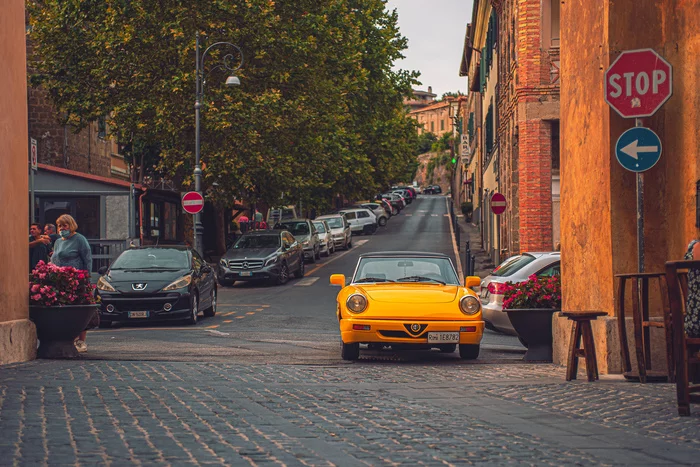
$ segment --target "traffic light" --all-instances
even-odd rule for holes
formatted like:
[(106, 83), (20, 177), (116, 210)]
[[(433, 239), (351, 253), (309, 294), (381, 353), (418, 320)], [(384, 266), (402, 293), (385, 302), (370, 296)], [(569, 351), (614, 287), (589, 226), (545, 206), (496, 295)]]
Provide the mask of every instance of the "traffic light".
[(457, 161), (455, 157), (454, 156), (451, 160), (451, 161), (453, 165), (456, 164)]

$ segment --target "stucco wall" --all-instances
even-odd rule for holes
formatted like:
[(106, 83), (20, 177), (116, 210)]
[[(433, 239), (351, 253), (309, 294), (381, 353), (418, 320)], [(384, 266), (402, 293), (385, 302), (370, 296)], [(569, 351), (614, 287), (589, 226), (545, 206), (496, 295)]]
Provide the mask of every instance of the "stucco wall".
[[(665, 148), (659, 164), (645, 173), (645, 263), (647, 272), (662, 271), (665, 260), (681, 258), (688, 240), (697, 235), (695, 226), (695, 183), (698, 178), (697, 131), (700, 108), (696, 81), (698, 76), (697, 57), (700, 50), (700, 17), (697, 13), (697, 3), (680, 0), (661, 2), (650, 0), (602, 1), (573, 0), (562, 4), (561, 188), (561, 211), (563, 310), (603, 310), (613, 316), (615, 312), (615, 274), (637, 271), (636, 231), (635, 175), (619, 166), (614, 155), (614, 144), (621, 133), (634, 125), (634, 121), (621, 118), (603, 101), (603, 74), (620, 51), (652, 47), (672, 64), (674, 95), (654, 117), (643, 119), (643, 124), (658, 133)], [(605, 359), (616, 345), (616, 333), (602, 332), (596, 336), (598, 358)], [(654, 352), (664, 352), (662, 347), (652, 345)], [(657, 316), (662, 312), (654, 307), (650, 313)], [(555, 338), (555, 346), (566, 345)]]
[(4, 202), (0, 204), (0, 219), (3, 219), (3, 266), (0, 270), (0, 364), (26, 360), (34, 358), (36, 349), (36, 335), (33, 324), (28, 321), (28, 258), (27, 245), (28, 213), (28, 147), (25, 37), (23, 0), (5, 0), (0, 17), (0, 61), (3, 65), (0, 69), (0, 137), (0, 196)]
[(106, 206), (106, 239), (124, 239), (128, 238), (129, 217), (129, 196), (105, 196)]

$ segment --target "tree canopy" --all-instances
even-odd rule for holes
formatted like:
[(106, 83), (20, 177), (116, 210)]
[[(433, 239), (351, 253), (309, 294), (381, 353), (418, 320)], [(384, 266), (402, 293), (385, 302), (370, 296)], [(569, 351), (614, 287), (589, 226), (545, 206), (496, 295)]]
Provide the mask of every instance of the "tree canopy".
[(415, 172), (416, 124), (407, 114), (402, 99), (411, 95), (418, 73), (391, 69), (408, 44), (398, 30), (396, 13), (386, 10), (386, 0), (296, 0), (292, 2), (254, 0), (28, 0), (36, 72), (31, 83), (45, 88), (65, 121), (79, 129), (99, 117), (107, 117), (113, 137), (128, 148), (132, 157), (154, 161), (154, 170), (191, 187), (195, 155), (195, 37), (199, 35), (203, 49), (219, 41), (234, 43), (242, 49), (244, 64), (236, 73), (242, 85), (234, 87), (223, 86), (228, 75), (221, 65), (226, 54), (233, 54), (234, 66), (239, 58), (236, 50), (225, 46), (212, 48), (204, 62), (205, 87), (201, 113), (201, 153), (203, 165), (203, 190), (217, 182), (217, 190), (210, 190), (212, 201), (225, 204), (233, 198), (264, 200), (270, 204), (303, 201), (304, 205), (321, 207), (339, 192), (349, 198), (362, 197)]

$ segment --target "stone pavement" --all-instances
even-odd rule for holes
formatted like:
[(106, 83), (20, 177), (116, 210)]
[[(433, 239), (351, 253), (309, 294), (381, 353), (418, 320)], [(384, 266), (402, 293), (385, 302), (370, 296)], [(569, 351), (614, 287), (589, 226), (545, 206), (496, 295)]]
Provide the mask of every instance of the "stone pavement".
[(600, 382), (564, 382), (564, 369), (556, 365), (502, 364), (448, 366), (428, 363), (364, 362), (329, 365), (257, 365), (213, 363), (74, 361), (40, 361), (0, 368), (0, 465), (398, 465), (613, 465), (617, 464), (656, 465), (692, 464), (700, 461), (700, 408), (694, 408), (692, 417), (677, 417), (674, 386), (669, 384), (638, 384), (604, 376)]

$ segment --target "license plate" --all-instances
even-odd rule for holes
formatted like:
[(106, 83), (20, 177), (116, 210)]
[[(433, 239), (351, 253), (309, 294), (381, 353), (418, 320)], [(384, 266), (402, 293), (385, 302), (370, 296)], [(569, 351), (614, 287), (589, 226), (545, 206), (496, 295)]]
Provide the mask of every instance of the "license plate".
[(459, 332), (429, 332), (427, 339), (428, 343), (459, 343)]
[(132, 311), (128, 313), (128, 317), (131, 318), (148, 318), (149, 316), (149, 311)]
[(253, 273), (249, 271), (243, 271), (238, 274), (241, 276), (252, 276)]

